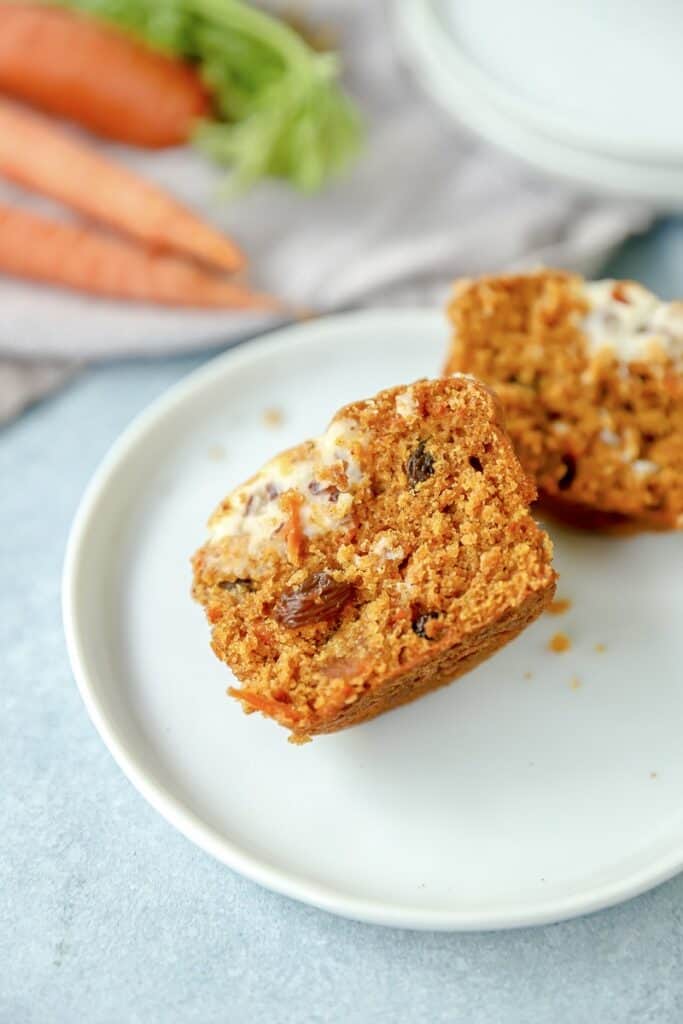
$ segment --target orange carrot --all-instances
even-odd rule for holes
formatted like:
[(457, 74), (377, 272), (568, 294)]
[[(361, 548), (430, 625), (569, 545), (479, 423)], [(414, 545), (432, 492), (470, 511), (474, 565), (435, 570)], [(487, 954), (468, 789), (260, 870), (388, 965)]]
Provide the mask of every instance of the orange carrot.
[(234, 243), (160, 189), (107, 158), (60, 127), (11, 103), (0, 100), (0, 174), (30, 189), (46, 194), (94, 218), (159, 248), (173, 250), (231, 272), (244, 264), (244, 256)]
[(0, 204), (0, 272), (105, 296), (175, 306), (239, 309), (276, 309), (275, 299), (251, 291), (245, 286), (232, 282), (181, 259), (153, 253), (133, 243), (74, 225), (51, 220), (26, 211)]
[(32, 4), (0, 3), (0, 90), (52, 113), (76, 121), (97, 134), (122, 142), (153, 148), (176, 145), (187, 141), (196, 119), (209, 115), (210, 106), (207, 95), (196, 73), (182, 62), (154, 52), (115, 29), (101, 25), (93, 19), (79, 14)]

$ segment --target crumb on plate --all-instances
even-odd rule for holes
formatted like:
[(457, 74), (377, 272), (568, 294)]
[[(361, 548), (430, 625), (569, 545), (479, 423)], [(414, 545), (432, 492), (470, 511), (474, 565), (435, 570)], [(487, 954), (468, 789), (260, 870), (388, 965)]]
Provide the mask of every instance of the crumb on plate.
[(264, 410), (262, 416), (263, 424), (267, 427), (272, 428), (276, 428), (281, 426), (284, 420), (283, 412), (279, 408), (273, 407), (269, 407)]
[(548, 613), (554, 615), (560, 615), (566, 613), (571, 607), (571, 600), (567, 598), (560, 598), (552, 601), (545, 611)]
[(226, 451), (223, 445), (217, 443), (210, 446), (207, 453), (208, 457), (211, 461), (223, 461), (226, 457)]
[(553, 635), (549, 642), (548, 649), (555, 653), (563, 653), (570, 649), (571, 645), (570, 638), (564, 632), (558, 632)]

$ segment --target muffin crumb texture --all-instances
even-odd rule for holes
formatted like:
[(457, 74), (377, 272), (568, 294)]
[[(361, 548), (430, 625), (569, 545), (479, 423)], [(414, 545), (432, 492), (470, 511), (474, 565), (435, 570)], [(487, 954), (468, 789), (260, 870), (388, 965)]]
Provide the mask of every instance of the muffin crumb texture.
[(631, 518), (653, 527), (683, 528), (683, 302), (664, 303), (637, 282), (611, 280), (588, 282), (577, 276), (555, 271), (540, 271), (535, 273), (485, 278), (457, 283), (449, 310), (454, 333), (445, 372), (468, 371), (494, 387), (505, 411), (506, 425), (524, 467), (532, 474), (549, 509), (581, 525), (600, 528), (599, 520), (586, 518), (586, 510)]
[(229, 665), (241, 685), (230, 690), (248, 712), (259, 711), (288, 728), (295, 742), (357, 724), (443, 685), (489, 656), (540, 614), (554, 596), (551, 542), (527, 511), (535, 488), (520, 466), (500, 422), (498, 404), (488, 389), (465, 375), (388, 390), (340, 410), (322, 436), (279, 455), (224, 500), (210, 519), (208, 540), (194, 557), (194, 596), (206, 607), (215, 654)]

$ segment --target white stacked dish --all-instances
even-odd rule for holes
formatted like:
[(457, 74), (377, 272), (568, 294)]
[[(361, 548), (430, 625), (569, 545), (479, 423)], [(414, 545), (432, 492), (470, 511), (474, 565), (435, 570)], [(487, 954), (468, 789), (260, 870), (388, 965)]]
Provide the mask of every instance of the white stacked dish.
[(683, 64), (680, 60), (680, 42), (683, 37), (683, 5), (665, 1), (650, 6), (629, 2), (596, 4), (587, 0), (576, 0), (571, 4), (550, 4), (543, 0), (522, 0), (514, 5), (498, 0), (403, 0), (395, 6), (402, 46), (424, 86), (440, 104), (484, 138), (543, 169), (597, 188), (646, 199), (663, 208), (683, 208), (683, 124), (679, 110), (683, 87)]

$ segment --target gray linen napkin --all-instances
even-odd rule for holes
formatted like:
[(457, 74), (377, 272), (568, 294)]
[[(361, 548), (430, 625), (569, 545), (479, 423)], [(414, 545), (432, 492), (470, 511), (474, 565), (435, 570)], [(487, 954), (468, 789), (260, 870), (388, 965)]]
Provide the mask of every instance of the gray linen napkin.
[[(422, 93), (399, 58), (386, 6), (365, 0), (319, 0), (306, 8), (335, 30), (344, 59), (346, 83), (364, 112), (368, 134), (363, 153), (351, 172), (318, 195), (307, 198), (278, 183), (263, 183), (246, 196), (224, 203), (218, 196), (221, 173), (190, 148), (150, 153), (112, 146), (102, 148), (183, 199), (234, 236), (249, 254), (254, 282), (297, 304), (323, 312), (356, 306), (442, 303), (454, 276), (542, 262), (591, 272), (621, 239), (648, 226), (653, 213), (641, 202), (593, 196), (541, 174), (482, 142), (443, 113)], [(0, 419), (9, 417), (62, 383), (83, 361), (133, 354), (148, 356), (232, 343), (254, 333), (268, 320), (227, 312), (178, 311), (95, 299), (4, 278), (0, 280)], [(69, 211), (0, 182), (0, 198), (70, 218)]]

